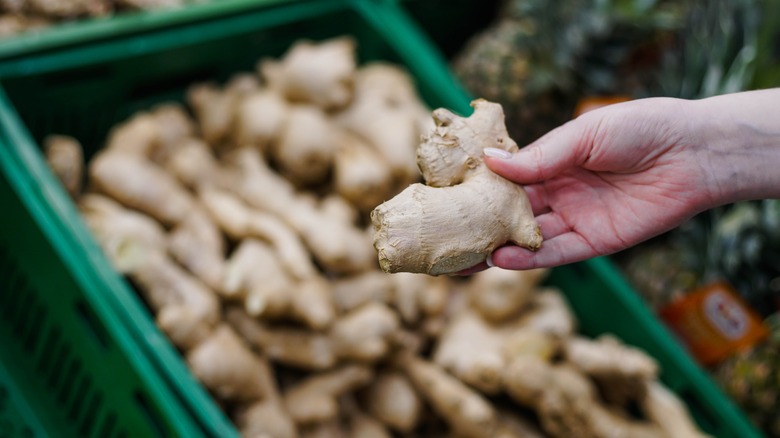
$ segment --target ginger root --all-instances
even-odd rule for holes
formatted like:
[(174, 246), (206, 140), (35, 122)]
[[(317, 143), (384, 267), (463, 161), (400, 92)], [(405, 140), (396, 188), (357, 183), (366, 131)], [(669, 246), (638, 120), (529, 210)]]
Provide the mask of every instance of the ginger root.
[(337, 147), (337, 137), (333, 126), (323, 111), (314, 105), (294, 105), (289, 108), (286, 122), (278, 134), (278, 140), (271, 145), (271, 156), (283, 175), (298, 186), (311, 186), (325, 181), (331, 169)]
[(296, 425), (289, 416), (284, 406), (279, 401), (273, 400), (262, 400), (239, 409), (235, 415), (235, 423), (242, 437), (257, 438), (296, 438), (299, 436)]
[(349, 438), (392, 438), (392, 436), (388, 430), (378, 421), (366, 415), (357, 414), (353, 414), (350, 419), (349, 430)]
[(137, 113), (129, 119), (115, 126), (109, 133), (105, 149), (109, 151), (129, 153), (145, 157), (155, 162), (163, 161), (172, 155), (178, 146), (195, 135), (196, 127), (184, 108), (178, 104), (168, 103), (157, 106), (150, 111)]
[(263, 352), (272, 360), (292, 367), (309, 370), (323, 370), (333, 367), (339, 359), (330, 337), (325, 333), (289, 327), (277, 327), (269, 328), (256, 319), (247, 314), (243, 309), (231, 308), (226, 311), (225, 321), (255, 348)]
[(369, 368), (357, 365), (346, 365), (335, 370), (313, 375), (303, 380), (287, 391), (284, 395), (284, 402), (296, 424), (303, 425), (323, 422), (337, 418), (339, 412), (338, 397), (362, 387), (369, 382), (373, 374)]
[(209, 337), (190, 350), (187, 354), (187, 361), (194, 375), (222, 400), (227, 400), (248, 402), (260, 400), (267, 396), (272, 389), (268, 387), (269, 383), (264, 377), (262, 370), (264, 365), (229, 327), (224, 324), (215, 329)]
[(641, 408), (648, 418), (660, 426), (666, 433), (667, 437), (684, 438), (705, 438), (710, 436), (700, 431), (682, 401), (666, 387), (656, 381), (648, 381), (644, 399), (641, 403)]
[(378, 253), (380, 267), (387, 272), (416, 272), (434, 275), (455, 273), (483, 262), (492, 251), (508, 242), (534, 250), (542, 245), (541, 231), (534, 218), (528, 198), (522, 187), (491, 172), (483, 162), (482, 151), (486, 146), (511, 151), (517, 151), (517, 144), (507, 135), (502, 106), (482, 100), (476, 100), (472, 102), (474, 113), (468, 118), (460, 117), (443, 108), (433, 111), (435, 128), (418, 147), (417, 162), (426, 184), (413, 184), (392, 199), (372, 210), (371, 219), (375, 230), (374, 245)]
[(337, 273), (359, 272), (370, 268), (375, 262), (370, 245), (370, 238), (352, 223), (345, 222), (342, 214), (330, 214), (310, 198), (299, 195), (291, 183), (275, 173), (255, 150), (243, 148), (230, 157), (240, 178), (235, 190), (251, 206), (277, 215), (297, 231), (301, 238), (317, 260), (328, 270)]
[(188, 217), (174, 228), (168, 236), (168, 249), (172, 256), (181, 264), (213, 290), (218, 290), (222, 286), (225, 260), (225, 244), (224, 239), (219, 229), (213, 222), (206, 212), (201, 209), (197, 209)]
[(553, 365), (539, 358), (528, 356), (515, 359), (507, 369), (504, 379), (506, 390), (516, 401), (535, 410), (545, 432), (553, 437), (572, 437), (595, 438), (599, 437), (632, 438), (662, 438), (666, 436), (660, 427), (649, 421), (633, 420), (604, 406), (599, 402), (595, 386), (584, 376), (568, 365)]
[(634, 401), (643, 400), (646, 396), (647, 383), (656, 379), (658, 374), (658, 365), (656, 361), (641, 350), (625, 345), (612, 336), (603, 335), (595, 340), (575, 336), (566, 340), (563, 347), (563, 352), (566, 360), (583, 373), (589, 376), (596, 382), (605, 401), (614, 404), (624, 406)]
[(247, 311), (252, 315), (256, 316), (264, 314), (282, 314), (288, 303), (287, 291), (293, 284), (292, 280), (279, 263), (278, 258), (272, 247), (266, 243), (259, 240), (249, 238), (242, 240), (227, 261), (224, 271), (223, 282), (219, 290), (228, 298), (234, 297), (243, 300)]
[(415, 150), (420, 134), (413, 115), (406, 111), (406, 108), (393, 106), (380, 95), (369, 93), (357, 94), (354, 102), (343, 112), (337, 118), (339, 125), (358, 135), (374, 148), (387, 163), (394, 176), (407, 185), (418, 177), (418, 171), (415, 161)]
[(366, 396), (368, 412), (389, 427), (403, 433), (409, 433), (415, 428), (421, 419), (423, 405), (422, 401), (408, 378), (403, 374), (397, 371), (387, 371), (379, 374), (368, 388)]
[(235, 122), (238, 104), (241, 100), (243, 95), (255, 91), (259, 86), (258, 81), (255, 77), (239, 75), (232, 78), (230, 82), (223, 89), (219, 89), (216, 84), (206, 83), (196, 84), (189, 87), (186, 93), (186, 99), (194, 114), (200, 128), (201, 135), (205, 141), (215, 149), (220, 147), (228, 141)]
[(167, 237), (164, 229), (158, 222), (143, 214), (126, 208), (108, 197), (96, 194), (89, 194), (81, 197), (79, 201), (79, 209), (89, 229), (98, 242), (114, 268), (123, 273), (127, 273), (135, 264), (132, 252), (128, 255), (128, 249), (144, 249), (148, 251), (158, 250), (165, 247)]
[(126, 206), (140, 211), (158, 220), (164, 225), (170, 226), (179, 223), (189, 216), (195, 207), (195, 198), (176, 179), (153, 162), (143, 157), (120, 151), (105, 150), (93, 159), (89, 167), (89, 174), (92, 182), (98, 190), (110, 196)]
[(464, 382), (486, 393), (495, 394), (500, 389), (502, 373), (506, 365), (502, 352), (502, 347), (506, 336), (505, 331), (491, 326), (472, 311), (465, 311), (455, 316), (453, 320), (443, 333), (434, 352), (433, 361)]
[(370, 302), (375, 302), (388, 303), (391, 299), (395, 285), (392, 277), (379, 271), (370, 270), (358, 274), (335, 279), (332, 283), (333, 285), (333, 295), (334, 301), (338, 309), (342, 312), (347, 312)]
[(314, 277), (317, 272), (312, 262), (309, 253), (293, 230), (284, 222), (273, 215), (254, 210), (247, 206), (241, 199), (227, 191), (211, 188), (205, 188), (199, 191), (199, 198), (205, 207), (223, 231), (234, 240), (253, 239), (259, 239), (269, 243), (274, 249), (287, 273), (298, 280), (302, 280)]
[(352, 81), (356, 66), (354, 57), (355, 41), (347, 36), (317, 43), (309, 41), (300, 41), (291, 47), (280, 60), (267, 59), (260, 62), (259, 67), (261, 75), (272, 89), (276, 90), (290, 101), (311, 103), (326, 109), (342, 107), (352, 99)]
[(58, 178), (72, 198), (76, 199), (81, 193), (84, 163), (83, 149), (80, 143), (75, 139), (71, 137), (59, 135), (50, 135), (44, 141), (44, 150), (47, 162), (57, 178)]
[(485, 438), (494, 436), (497, 426), (497, 413), (492, 405), (478, 392), (472, 389), (434, 364), (410, 355), (403, 355), (399, 360), (400, 365), (415, 386), (437, 412), (448, 422), (451, 427), (459, 436)]
[(529, 306), (529, 310), (520, 314), (518, 324), (535, 330), (560, 336), (569, 336), (573, 334), (577, 328), (577, 324), (575, 316), (561, 292), (553, 288), (540, 288), (535, 294), (530, 301)]
[(357, 361), (372, 362), (384, 357), (389, 351), (391, 335), (399, 329), (399, 320), (396, 314), (388, 307), (380, 303), (368, 303), (340, 317), (334, 324), (330, 332), (331, 337), (340, 357)]
[(391, 196), (391, 191), (393, 187), (393, 178), (390, 167), (379, 153), (357, 136), (343, 130), (338, 136), (338, 146), (334, 154), (333, 161), (334, 185), (335, 191), (363, 211), (369, 211)]
[(200, 343), (214, 328), (220, 319), (218, 298), (214, 292), (196, 278), (192, 276), (166, 255), (160, 252), (150, 251), (151, 252), (138, 254), (128, 268), (129, 276), (140, 288), (153, 309), (157, 310), (157, 321), (162, 330), (168, 335), (176, 346), (186, 350)]
[(336, 315), (330, 294), (330, 285), (321, 277), (312, 277), (296, 283), (281, 267), (277, 255), (270, 246), (258, 240), (245, 239), (227, 262), (222, 289), (225, 294), (242, 298), (246, 310), (250, 315), (270, 319), (288, 319), (301, 322), (314, 329), (321, 329), (330, 325)]
[(271, 144), (280, 134), (290, 116), (289, 106), (279, 94), (268, 88), (255, 91), (242, 99), (235, 109), (234, 134), (234, 141), (239, 146), (251, 146), (263, 151), (267, 150)]
[(543, 269), (524, 271), (517, 271), (497, 269), (488, 269), (474, 275), (468, 286), (468, 290), (471, 306), (480, 313), (482, 317), (492, 322), (499, 323), (515, 316), (525, 307), (529, 304), (533, 297), (537, 286), (539, 282), (547, 271)]

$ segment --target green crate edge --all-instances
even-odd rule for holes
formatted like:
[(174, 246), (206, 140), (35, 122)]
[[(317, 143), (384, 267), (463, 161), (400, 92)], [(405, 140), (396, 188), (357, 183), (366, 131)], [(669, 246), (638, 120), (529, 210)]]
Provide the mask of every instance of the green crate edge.
[[(168, 384), (167, 379), (157, 372), (156, 364), (145, 355), (146, 349), (137, 342), (124, 323), (113, 318), (111, 313), (116, 307), (102, 294), (90, 265), (82, 262), (94, 260), (94, 254), (84, 253), (78, 258), (63, 257), (62, 252), (82, 247), (81, 242), (74, 242), (70, 234), (61, 228), (62, 222), (58, 216), (53, 216), (52, 204), (45, 202), (52, 196), (61, 199), (66, 195), (61, 187), (51, 184), (53, 180), (37, 178), (40, 174), (24, 172), (30, 168), (20, 155), (3, 140), (0, 144), (0, 168), (8, 181), (35, 222), (48, 224), (48, 229), (41, 232), (49, 241), (56, 256), (71, 274), (100, 323), (134, 372), (142, 387), (143, 393), (151, 395), (153, 404), (164, 417), (162, 426), (170, 433), (180, 436), (203, 436), (201, 427), (192, 422), (185, 409), (177, 400), (177, 393)], [(25, 403), (17, 406), (16, 411), (21, 415), (27, 415), (21, 422), (33, 425), (36, 429), (45, 422), (28, 416), (32, 413), (39, 414), (30, 406), (53, 405), (56, 394), (33, 377), (27, 369), (20, 377), (19, 365), (3, 363), (5, 377), (13, 375), (13, 379), (0, 382), (18, 398), (25, 389), (35, 389), (35, 394), (25, 393)], [(56, 417), (57, 422), (61, 424), (61, 415), (47, 413), (41, 417)], [(0, 89), (0, 103), (5, 104), (7, 100)], [(162, 334), (151, 333), (149, 341), (153, 343), (155, 334), (162, 338)], [(7, 113), (0, 110), (0, 117), (6, 122)], [(148, 423), (149, 430), (158, 427)], [(33, 163), (34, 167), (43, 163)]]
[(15, 59), (33, 54), (62, 49), (70, 46), (121, 37), (195, 22), (248, 11), (265, 7), (272, 4), (294, 0), (210, 0), (204, 3), (190, 4), (170, 9), (130, 11), (104, 17), (86, 18), (55, 24), (37, 31), (26, 32), (0, 39), (0, 60)]
[[(596, 259), (578, 265), (598, 278), (598, 283), (607, 288), (619, 303), (640, 322), (650, 338), (656, 345), (646, 349), (653, 350), (665, 367), (672, 366), (685, 376), (687, 381), (694, 385), (693, 392), (705, 401), (704, 405), (719, 419), (723, 419), (729, 424), (723, 429), (734, 429), (725, 436), (761, 436), (714, 384), (709, 378), (672, 339), (672, 335), (653, 317), (607, 259)], [(347, 2), (364, 16), (397, 49), (412, 48), (421, 59), (435, 67), (422, 75), (424, 81), (433, 81), (439, 93), (449, 96), (450, 107), (463, 113), (468, 112), (467, 98), (426, 36), (390, 1), (355, 1)], [(135, 315), (134, 324), (156, 330), (145, 310), (141, 315)], [(560, 268), (553, 271), (553, 284), (566, 285), (566, 281), (562, 273), (571, 268)], [(163, 339), (159, 345), (149, 347), (153, 355), (171, 349)], [(17, 65), (7, 69), (0, 68), (6, 74), (17, 74), (27, 69)], [(178, 375), (171, 376), (170, 372), (179, 368), (177, 364), (166, 364), (169, 378), (178, 379)], [(190, 382), (176, 381), (172, 384), (185, 391)], [(564, 288), (569, 300), (576, 299), (572, 287)], [(165, 361), (181, 362), (178, 354), (173, 352)], [(122, 297), (129, 299), (122, 306), (133, 306), (134, 297)], [(2, 110), (11, 110), (8, 102), (4, 100)], [(616, 333), (619, 337), (626, 338), (626, 334)], [(680, 388), (680, 381), (671, 386)], [(44, 173), (49, 172), (44, 168), (39, 170)], [(600, 334), (592, 331), (591, 335)], [(36, 162), (35, 166), (44, 164)], [(15, 138), (19, 139), (17, 131)]]
[[(136, 337), (147, 349), (147, 353), (157, 359), (162, 372), (180, 392), (179, 399), (187, 404), (194, 418), (205, 416), (202, 420), (210, 436), (237, 436), (235, 431), (198, 383), (192, 377), (184, 365), (180, 356), (156, 328), (148, 315), (134, 295), (119, 294), (111, 297), (119, 314), (127, 319), (126, 324), (129, 332), (137, 332)], [(77, 230), (69, 229), (67, 223), (79, 223), (78, 215), (59, 185), (43, 162), (35, 147), (15, 148), (19, 144), (34, 144), (24, 129), (19, 129), (23, 124), (13, 113), (12, 107), (6, 96), (0, 96), (0, 100), (7, 111), (2, 112), (2, 124), (9, 128), (4, 133), (8, 145), (12, 145), (23, 165), (43, 189), (38, 193), (37, 205), (49, 211), (48, 222), (60, 228), (60, 233), (67, 236), (81, 236), (78, 242), (72, 243), (76, 249), (91, 248), (91, 252), (99, 249), (91, 238), (83, 239), (88, 232), (76, 226)], [(336, 2), (319, 2), (325, 9), (332, 8), (344, 3), (366, 15), (366, 20), (381, 28), (379, 32), (387, 36), (397, 29), (386, 24), (395, 17), (392, 9), (379, 12), (368, 3)], [(6, 60), (2, 62), (6, 74), (23, 75), (33, 69), (56, 70), (62, 59), (59, 52), (35, 54), (53, 62), (40, 64), (26, 57), (15, 60)], [(404, 29), (405, 43), (416, 47), (412, 52), (418, 53), (419, 65), (427, 66), (424, 73), (440, 88), (447, 85), (446, 71), (438, 71), (430, 65), (432, 61), (425, 50), (418, 50), (413, 42), (408, 41), (409, 36), (419, 34), (413, 29)], [(103, 258), (96, 262), (92, 259), (90, 267), (104, 285), (112, 285), (108, 288), (116, 291), (118, 277)], [(111, 57), (124, 52), (116, 48), (125, 44), (133, 54), (140, 48), (131, 40), (103, 41), (94, 44), (102, 44), (103, 53)], [(91, 44), (71, 49), (89, 55), (95, 55)], [(237, 29), (215, 30), (215, 34), (230, 34)], [(90, 260), (85, 254), (75, 254), (74, 258)], [(190, 33), (195, 39), (202, 38), (198, 31)], [(180, 40), (172, 45), (182, 44)]]

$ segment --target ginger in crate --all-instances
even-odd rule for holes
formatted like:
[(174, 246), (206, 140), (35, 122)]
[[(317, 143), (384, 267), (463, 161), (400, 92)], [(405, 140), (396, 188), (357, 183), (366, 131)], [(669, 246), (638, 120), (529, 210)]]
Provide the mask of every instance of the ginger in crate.
[(357, 365), (346, 365), (335, 370), (316, 374), (306, 378), (287, 390), (284, 396), (285, 404), (297, 425), (303, 425), (319, 423), (334, 419), (339, 415), (338, 397), (351, 392), (364, 386), (369, 382), (373, 374), (371, 369), (365, 366)]
[(294, 280), (284, 269), (278, 260), (280, 256), (267, 244), (255, 239), (244, 239), (226, 263), (224, 281), (221, 289), (228, 298), (241, 298), (247, 311), (250, 315), (267, 319), (287, 318), (291, 320), (300, 322), (314, 329), (321, 329), (330, 325), (334, 318), (334, 308), (331, 297), (330, 286), (324, 279), (316, 276), (299, 281)]
[(333, 166), (339, 140), (337, 132), (325, 113), (317, 107), (312, 105), (293, 105), (288, 109), (286, 122), (278, 134), (278, 140), (271, 144), (270, 155), (284, 176), (298, 186), (313, 186), (325, 182)]
[(418, 123), (422, 106), (417, 99), (409, 96), (409, 89), (413, 88), (412, 83), (401, 73), (395, 76), (393, 71), (386, 75), (381, 72), (394, 69), (388, 67), (373, 66), (359, 71), (356, 77), (356, 87), (354, 100), (345, 110), (338, 114), (336, 119), (338, 124), (356, 134), (374, 148), (389, 166), (392, 173), (404, 186), (418, 179), (419, 172), (416, 164), (415, 151), (422, 132)]
[(226, 312), (225, 317), (226, 321), (237, 332), (254, 348), (264, 352), (273, 361), (290, 367), (313, 371), (333, 368), (340, 360), (331, 338), (327, 333), (294, 327), (273, 327), (266, 325), (239, 308), (231, 307)]
[(223, 282), (226, 250), (224, 237), (219, 229), (203, 208), (198, 208), (171, 230), (168, 236), (168, 251), (177, 261), (213, 290), (218, 290)]
[(404, 354), (399, 360), (400, 365), (406, 374), (425, 399), (430, 403), (434, 410), (446, 420), (454, 433), (460, 436), (469, 437), (492, 437), (497, 428), (497, 414), (494, 407), (483, 395), (468, 386), (436, 365), (423, 359)]
[[(406, 272), (382, 273), (371, 247), (367, 213), (385, 196), (389, 197), (405, 184), (401, 165), (394, 170), (381, 149), (416, 130), (432, 129), (422, 154), (454, 147), (466, 180), (481, 172), (480, 146), (465, 133), (475, 123), (510, 149), (498, 107), (477, 101), (475, 116), (463, 119), (439, 109), (432, 118), (416, 97), (410, 78), (397, 68), (375, 63), (352, 72), (347, 80), (319, 77), (302, 92), (285, 89), (293, 84), (263, 84), (255, 74), (238, 74), (225, 85), (194, 85), (187, 94), (194, 120), (180, 104), (164, 104), (131, 117), (111, 131), (105, 148), (90, 165), (89, 184), (77, 201), (86, 221), (116, 268), (128, 277), (155, 314), (156, 322), (187, 359), (193, 371), (246, 437), (383, 436), (471, 436), (475, 437), (600, 436), (702, 436), (678, 399), (658, 383), (656, 364), (640, 352), (609, 338), (592, 341), (576, 336), (576, 319), (560, 292), (539, 285), (545, 271), (517, 272), (489, 270), (464, 280)], [(396, 139), (348, 125), (350, 117), (381, 118), (393, 112), (405, 114)], [(277, 117), (258, 118), (250, 97), (261, 96), (278, 109)], [(430, 185), (442, 185), (441, 174), (452, 173), (438, 163), (421, 167)], [(327, 80), (350, 85), (334, 95), (312, 97)], [(297, 68), (300, 76), (310, 63), (291, 59), (266, 69)], [(346, 137), (361, 145), (360, 160), (343, 155), (350, 143), (337, 141)], [(343, 43), (324, 45), (323, 53), (343, 50)], [(294, 132), (301, 119), (317, 130)], [(359, 108), (377, 108), (373, 116), (359, 115)], [(534, 231), (532, 216), (518, 220)], [(308, 160), (316, 161), (309, 176), (304, 169)], [(530, 410), (539, 421), (524, 416)], [(131, 170), (117, 168), (127, 161)], [(350, 96), (338, 104), (338, 95)]]
[(138, 210), (154, 218), (166, 226), (174, 225), (186, 219), (196, 207), (195, 197), (173, 177), (161, 167), (146, 158), (129, 153), (107, 149), (92, 159), (89, 168), (90, 180), (97, 190), (117, 200), (127, 207)]
[(301, 196), (289, 182), (273, 171), (256, 151), (244, 148), (232, 155), (231, 162), (240, 178), (235, 191), (249, 204), (255, 208), (273, 213), (285, 220), (291, 227), (297, 231), (316, 259), (329, 270), (336, 273), (354, 272), (369, 269), (374, 263), (374, 256), (370, 246), (370, 237), (353, 224), (344, 221), (342, 215), (335, 215), (324, 209), (312, 198)]
[(402, 433), (409, 433), (413, 431), (422, 419), (423, 409), (423, 403), (418, 393), (414, 388), (410, 380), (403, 374), (397, 371), (387, 371), (379, 374), (367, 388), (367, 410), (388, 427)]
[(356, 63), (354, 55), (356, 43), (352, 38), (342, 37), (318, 43), (307, 41), (300, 41), (293, 45), (280, 60), (266, 59), (260, 62), (258, 68), (262, 76), (272, 89), (276, 90), (290, 101), (311, 103), (326, 109), (342, 107), (352, 99), (352, 89)]
[(76, 199), (80, 196), (82, 188), (84, 173), (84, 164), (83, 149), (80, 143), (74, 138), (68, 136), (56, 135), (52, 135), (44, 139), (44, 151), (47, 162), (57, 178), (58, 178), (72, 198)]

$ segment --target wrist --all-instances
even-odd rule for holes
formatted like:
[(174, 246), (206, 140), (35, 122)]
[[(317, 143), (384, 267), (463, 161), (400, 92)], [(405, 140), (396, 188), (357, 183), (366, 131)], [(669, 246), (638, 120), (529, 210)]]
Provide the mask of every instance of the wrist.
[(780, 89), (776, 89), (719, 96), (690, 102), (696, 147), (696, 163), (702, 168), (705, 187), (709, 200), (705, 208), (739, 201), (772, 198), (780, 198), (780, 124), (777, 119), (776, 108), (780, 98)]

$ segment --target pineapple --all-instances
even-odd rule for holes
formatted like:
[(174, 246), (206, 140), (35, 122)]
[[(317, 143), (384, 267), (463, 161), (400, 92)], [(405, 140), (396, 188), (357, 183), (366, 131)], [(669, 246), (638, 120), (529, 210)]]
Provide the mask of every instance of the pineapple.
[(681, 8), (673, 8), (661, 2), (637, 0), (580, 0), (561, 2), (538, 0), (511, 0), (505, 3), (496, 22), (470, 41), (454, 62), (454, 71), (474, 95), (502, 103), (505, 109), (510, 135), (521, 144), (526, 144), (569, 119), (578, 100), (585, 95), (606, 94), (651, 95), (658, 76), (661, 48), (669, 42), (670, 31), (681, 23)]

